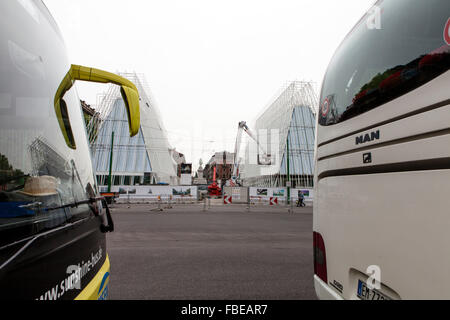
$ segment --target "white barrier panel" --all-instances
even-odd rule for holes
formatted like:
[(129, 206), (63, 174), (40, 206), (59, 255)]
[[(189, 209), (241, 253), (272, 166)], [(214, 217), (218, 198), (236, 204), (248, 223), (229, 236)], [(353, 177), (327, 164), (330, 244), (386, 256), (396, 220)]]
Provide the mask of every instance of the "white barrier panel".
[[(255, 187), (250, 187), (249, 189), (250, 198), (250, 202), (256, 204), (268, 204), (273, 203), (276, 197), (278, 204), (285, 204), (287, 200), (287, 188), (277, 188)], [(299, 192), (303, 193), (305, 202), (312, 202), (313, 200), (314, 193), (313, 189), (303, 188), (296, 188), (290, 190), (290, 197), (292, 201), (297, 201), (299, 197)]]
[(227, 187), (227, 186), (223, 188), (224, 196), (228, 196), (232, 198), (233, 203), (238, 204), (246, 204), (248, 201), (248, 187)]
[(266, 198), (268, 197), (251, 196), (250, 198), (250, 202), (251, 204), (266, 205), (285, 205), (286, 203), (286, 199), (284, 198), (281, 199), (277, 197), (272, 197)]

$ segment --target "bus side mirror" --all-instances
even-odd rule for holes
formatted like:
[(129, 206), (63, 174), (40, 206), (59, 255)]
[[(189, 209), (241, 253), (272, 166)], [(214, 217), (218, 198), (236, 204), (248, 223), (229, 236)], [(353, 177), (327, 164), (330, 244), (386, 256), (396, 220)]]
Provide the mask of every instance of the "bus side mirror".
[(74, 81), (79, 80), (100, 83), (112, 83), (121, 86), (121, 94), (124, 101), (127, 112), (130, 136), (133, 137), (138, 133), (140, 125), (139, 93), (135, 85), (129, 80), (115, 74), (107, 72), (102, 70), (75, 65), (72, 65), (70, 69), (62, 81), (56, 92), (54, 100), (54, 106), (60, 128), (67, 144), (72, 149), (76, 149), (76, 145), (73, 136), (68, 116), (67, 107), (63, 99), (65, 94), (73, 85)]

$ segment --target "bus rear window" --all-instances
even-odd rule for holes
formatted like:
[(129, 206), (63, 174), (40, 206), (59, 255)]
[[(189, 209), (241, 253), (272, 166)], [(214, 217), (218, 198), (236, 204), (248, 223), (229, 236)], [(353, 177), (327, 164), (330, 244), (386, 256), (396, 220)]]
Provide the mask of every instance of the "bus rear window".
[(386, 0), (378, 1), (371, 13), (370, 17), (379, 13), (378, 24), (366, 23), (370, 15), (364, 17), (346, 38), (336, 52), (329, 66), (323, 83), (319, 116), (319, 124), (323, 126), (332, 125), (354, 117), (373, 109), (415, 89), (449, 70), (450, 66), (450, 0)]

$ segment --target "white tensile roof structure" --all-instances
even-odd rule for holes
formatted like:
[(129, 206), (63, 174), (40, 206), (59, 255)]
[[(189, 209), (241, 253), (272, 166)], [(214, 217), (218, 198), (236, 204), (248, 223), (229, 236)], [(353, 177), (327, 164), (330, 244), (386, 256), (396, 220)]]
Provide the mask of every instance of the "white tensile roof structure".
[(141, 122), (139, 133), (130, 139), (126, 111), (120, 91), (120, 86), (110, 85), (107, 91), (101, 98), (97, 110), (99, 116), (92, 119), (88, 126), (88, 134), (91, 146), (94, 167), (99, 185), (106, 185), (109, 172), (112, 132), (114, 132), (114, 142), (112, 172), (112, 180), (114, 185), (131, 185), (144, 183), (144, 176), (149, 180), (145, 183), (164, 183), (177, 184), (176, 164), (171, 154), (172, 147), (170, 146), (158, 107), (153, 98), (145, 79), (144, 75), (133, 73), (118, 73), (123, 77), (127, 78), (135, 84), (139, 92), (140, 100), (140, 118)]

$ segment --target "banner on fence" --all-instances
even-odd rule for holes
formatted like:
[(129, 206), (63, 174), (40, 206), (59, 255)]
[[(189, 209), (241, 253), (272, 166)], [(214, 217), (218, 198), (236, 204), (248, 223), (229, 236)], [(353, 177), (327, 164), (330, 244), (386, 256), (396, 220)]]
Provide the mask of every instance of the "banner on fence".
[(250, 187), (250, 195), (251, 199), (258, 199), (268, 201), (272, 198), (276, 197), (279, 200), (285, 200), (287, 195), (287, 189), (285, 188), (272, 188), (254, 187)]
[(312, 201), (313, 199), (313, 193), (314, 193), (313, 189), (308, 189), (304, 188), (306, 189), (291, 189), (291, 199), (297, 200), (299, 197), (300, 193), (304, 193), (303, 194), (305, 201)]
[(198, 194), (197, 190), (198, 186), (169, 186), (151, 185), (149, 186), (112, 186), (111, 189), (112, 192), (118, 192), (120, 198), (145, 199), (154, 199), (158, 200), (159, 196), (162, 200), (167, 199), (197, 199)]
[[(257, 201), (260, 202), (270, 202), (272, 198), (277, 198), (277, 201), (287, 201), (287, 188), (282, 188), (250, 187), (249, 193), (250, 195), (250, 200), (253, 202)], [(300, 192), (303, 193), (305, 201), (313, 201), (313, 189), (306, 189), (308, 188), (301, 189), (297, 188), (290, 190), (290, 198), (295, 201), (299, 198)]]

